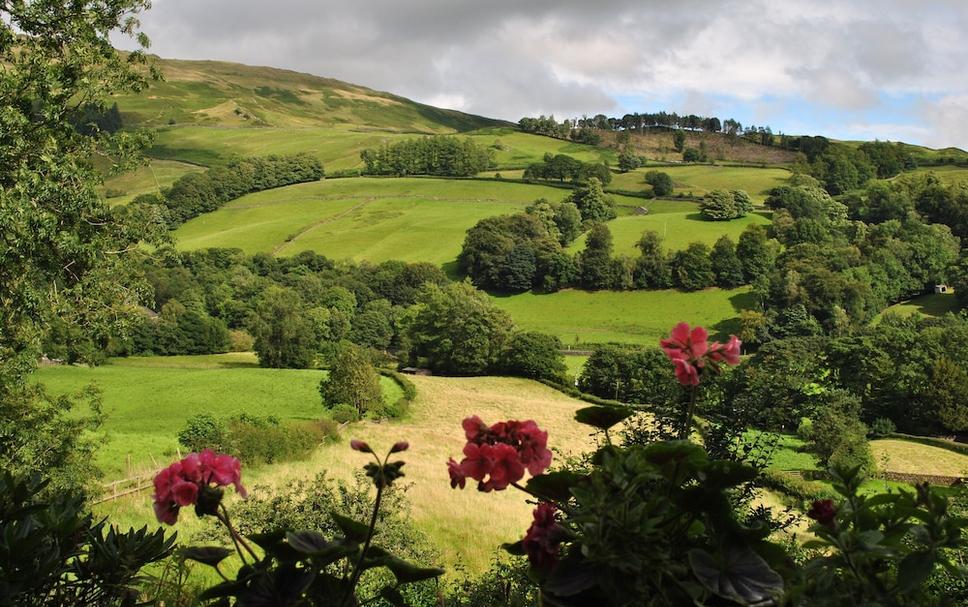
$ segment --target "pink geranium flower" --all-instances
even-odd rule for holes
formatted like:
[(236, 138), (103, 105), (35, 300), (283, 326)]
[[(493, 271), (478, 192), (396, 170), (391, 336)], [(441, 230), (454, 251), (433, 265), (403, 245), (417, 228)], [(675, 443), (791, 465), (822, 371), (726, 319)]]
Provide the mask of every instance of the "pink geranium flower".
[(557, 508), (552, 504), (542, 501), (533, 512), (533, 521), (522, 541), (522, 546), (532, 566), (538, 569), (547, 569), (558, 563), (559, 549), (562, 538), (561, 527), (557, 521)]
[(154, 511), (159, 521), (171, 525), (177, 521), (180, 508), (197, 504), (201, 493), (212, 486), (217, 487), (233, 486), (242, 497), (246, 497), (247, 493), (241, 482), (241, 465), (238, 459), (224, 454), (217, 454), (207, 449), (199, 453), (193, 453), (163, 469), (154, 477)]
[(740, 363), (741, 342), (734, 334), (726, 344), (715, 342), (709, 343), (707, 330), (699, 326), (691, 329), (687, 323), (681, 322), (674, 327), (669, 337), (660, 341), (660, 346), (673, 364), (676, 377), (681, 384), (687, 386), (699, 386), (701, 373), (706, 369), (719, 373), (722, 364), (734, 366)]
[(450, 458), (448, 462), (448, 472), (452, 488), (465, 487), (467, 477), (478, 481), (478, 489), (482, 491), (502, 490), (522, 479), (526, 470), (534, 476), (541, 474), (551, 463), (552, 454), (547, 447), (547, 432), (542, 431), (533, 420), (498, 422), (489, 427), (476, 415), (463, 420), (462, 424), (467, 440), (463, 450), (464, 457), (459, 463)]

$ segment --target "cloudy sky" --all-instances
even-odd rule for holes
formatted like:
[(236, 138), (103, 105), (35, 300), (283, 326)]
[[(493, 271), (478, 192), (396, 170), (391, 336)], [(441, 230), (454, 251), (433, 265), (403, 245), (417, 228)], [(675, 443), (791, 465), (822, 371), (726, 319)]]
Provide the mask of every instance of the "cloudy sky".
[(527, 115), (554, 113), (558, 117), (664, 110), (736, 118), (744, 124), (771, 125), (776, 132), (824, 134), (832, 137), (901, 140), (935, 146), (968, 146), (968, 4), (965, 0), (745, 1), (675, 0), (319, 0), (154, 0), (154, 7), (141, 18), (144, 31), (152, 38), (152, 51), (164, 57), (227, 60), (295, 69), (388, 91), (431, 104), (511, 120)]

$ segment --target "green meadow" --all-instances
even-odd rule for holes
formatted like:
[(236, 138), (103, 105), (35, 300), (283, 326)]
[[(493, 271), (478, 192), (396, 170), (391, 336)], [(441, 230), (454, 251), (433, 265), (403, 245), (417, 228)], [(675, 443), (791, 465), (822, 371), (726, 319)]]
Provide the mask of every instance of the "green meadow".
[[(97, 463), (108, 479), (128, 477), (151, 469), (175, 455), (178, 447), (177, 436), (188, 418), (199, 413), (207, 413), (217, 418), (246, 413), (257, 416), (275, 416), (282, 420), (308, 420), (321, 418), (324, 413), (317, 387), (325, 372), (319, 370), (265, 369), (259, 367), (253, 354), (243, 353), (205, 356), (139, 357), (115, 359), (100, 367), (64, 366), (45, 367), (35, 373), (34, 378), (45, 385), (51, 394), (69, 394), (92, 384), (101, 390), (103, 410), (106, 415), (104, 442), (97, 455)], [(403, 393), (391, 379), (381, 377), (385, 398), (396, 400)]]
[(947, 313), (956, 313), (961, 309), (957, 299), (953, 292), (941, 294), (930, 293), (890, 306), (875, 317), (875, 322), (879, 321), (886, 314), (895, 314), (906, 317), (915, 314), (935, 317), (942, 316)]
[[(461, 248), (467, 230), (484, 217), (521, 211), (538, 197), (561, 201), (570, 193), (568, 189), (540, 185), (477, 179), (451, 180), (424, 178), (348, 178), (302, 184), (247, 195), (214, 212), (205, 214), (184, 224), (175, 234), (179, 248), (186, 250), (208, 247), (237, 247), (248, 253), (263, 252), (285, 255), (310, 249), (335, 259), (424, 261), (439, 264), (453, 263)], [(617, 202), (629, 206), (641, 203), (640, 199), (617, 196)]]
[(612, 342), (642, 344), (653, 344), (666, 335), (675, 324), (682, 321), (705, 326), (714, 334), (724, 335), (738, 330), (736, 318), (741, 308), (751, 307), (749, 288), (744, 287), (732, 290), (713, 288), (695, 292), (684, 292), (673, 290), (651, 291), (605, 291), (593, 292), (570, 289), (551, 294), (526, 293), (510, 296), (492, 296), (492, 301), (510, 314), (518, 328), (546, 333), (558, 336), (565, 346)]
[(126, 204), (139, 195), (147, 193), (159, 192), (163, 188), (168, 187), (179, 178), (187, 173), (200, 172), (206, 169), (199, 166), (182, 162), (167, 160), (153, 160), (148, 164), (133, 171), (106, 179), (102, 191), (103, 196), (109, 189), (123, 194), (106, 199), (111, 205)]
[[(729, 221), (707, 221), (702, 219), (696, 209), (690, 212), (660, 212), (643, 215), (626, 215), (618, 217), (607, 224), (612, 234), (615, 254), (636, 257), (640, 253), (636, 247), (644, 231), (650, 230), (658, 232), (663, 238), (666, 250), (674, 251), (685, 249), (690, 243), (698, 241), (711, 245), (723, 235), (728, 235), (735, 243), (747, 225), (767, 225), (771, 221), (761, 213), (754, 213), (742, 218)], [(573, 253), (584, 249), (586, 235), (583, 235), (568, 248)], [(673, 203), (681, 206), (686, 205), (695, 208), (691, 203)], [(646, 203), (646, 208), (650, 207), (651, 203)]]
[(904, 172), (899, 176), (911, 175), (934, 174), (943, 182), (948, 184), (961, 183), (968, 183), (968, 168), (956, 166), (944, 165), (945, 166), (927, 167), (920, 167), (912, 171)]
[(674, 195), (679, 193), (696, 196), (703, 196), (709, 191), (717, 189), (744, 189), (750, 196), (754, 203), (762, 203), (771, 189), (787, 182), (791, 172), (781, 168), (764, 168), (701, 164), (694, 165), (646, 167), (614, 175), (610, 188), (634, 191), (652, 189), (644, 180), (646, 171), (653, 170), (668, 173), (674, 182)]

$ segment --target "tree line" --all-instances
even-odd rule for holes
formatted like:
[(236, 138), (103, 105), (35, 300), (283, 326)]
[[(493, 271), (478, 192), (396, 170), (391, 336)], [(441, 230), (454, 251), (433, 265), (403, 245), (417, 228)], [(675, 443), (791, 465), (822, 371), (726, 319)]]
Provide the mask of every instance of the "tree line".
[(525, 170), (522, 177), (525, 181), (540, 180), (557, 180), (561, 182), (568, 180), (574, 183), (581, 183), (593, 178), (597, 179), (602, 185), (608, 185), (611, 181), (612, 175), (608, 166), (603, 163), (588, 163), (567, 155), (546, 153), (541, 162), (529, 164)]
[(365, 149), (360, 153), (364, 166), (363, 174), (400, 176), (415, 175), (427, 175), (461, 177), (473, 176), (491, 167), (493, 163), (493, 152), (490, 148), (477, 144), (470, 138), (458, 138), (453, 136), (440, 135), (428, 137), (408, 139), (394, 143), (387, 143), (379, 147)]
[(318, 158), (302, 153), (290, 156), (270, 156), (245, 158), (233, 161), (225, 166), (211, 168), (201, 173), (189, 173), (176, 180), (170, 188), (163, 189), (160, 193), (142, 194), (131, 202), (132, 213), (142, 209), (160, 209), (164, 219), (172, 229), (199, 215), (216, 210), (228, 202), (249, 193), (300, 183), (318, 180), (324, 178), (324, 170)]

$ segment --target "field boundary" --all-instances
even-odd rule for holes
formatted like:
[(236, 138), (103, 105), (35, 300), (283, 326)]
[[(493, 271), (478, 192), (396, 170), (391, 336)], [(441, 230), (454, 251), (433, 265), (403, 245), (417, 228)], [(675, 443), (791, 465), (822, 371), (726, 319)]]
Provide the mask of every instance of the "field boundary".
[(968, 456), (968, 444), (964, 444), (958, 443), (944, 439), (930, 437), (926, 437), (901, 433), (889, 433), (882, 436), (885, 438), (893, 439), (941, 448), (959, 454)]
[(115, 500), (125, 496), (140, 492), (153, 487), (153, 473), (147, 473), (138, 476), (114, 481), (102, 484), (102, 488), (111, 493), (108, 495), (102, 495), (91, 503), (94, 505)]

